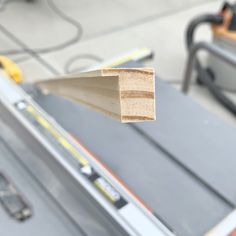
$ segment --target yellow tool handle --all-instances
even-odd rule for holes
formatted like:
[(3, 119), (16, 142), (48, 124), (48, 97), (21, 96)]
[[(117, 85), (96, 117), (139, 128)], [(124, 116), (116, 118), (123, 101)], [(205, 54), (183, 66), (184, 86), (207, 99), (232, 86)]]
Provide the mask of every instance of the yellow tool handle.
[(0, 56), (0, 65), (7, 75), (8, 76), (14, 81), (17, 83), (22, 83), (23, 79), (22, 72), (18, 65), (8, 58), (4, 56)]

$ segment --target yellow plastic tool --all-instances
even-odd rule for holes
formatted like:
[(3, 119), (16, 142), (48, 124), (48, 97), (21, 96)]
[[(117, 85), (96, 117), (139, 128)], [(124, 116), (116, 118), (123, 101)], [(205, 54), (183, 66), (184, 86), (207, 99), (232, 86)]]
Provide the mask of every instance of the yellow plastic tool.
[(11, 79), (17, 83), (22, 83), (23, 81), (23, 77), (22, 72), (18, 65), (14, 62), (8, 58), (4, 56), (0, 56), (0, 66), (4, 71), (10, 79)]

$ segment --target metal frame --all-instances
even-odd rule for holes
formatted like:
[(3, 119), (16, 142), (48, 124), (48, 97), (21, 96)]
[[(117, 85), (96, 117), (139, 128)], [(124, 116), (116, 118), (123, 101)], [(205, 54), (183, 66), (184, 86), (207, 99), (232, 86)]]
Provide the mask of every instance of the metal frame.
[[(86, 190), (113, 218), (129, 235), (143, 235), (144, 231), (149, 231), (152, 235), (155, 231), (155, 235), (175, 235), (167, 229), (156, 217), (143, 206), (138, 201), (134, 196), (130, 193), (100, 164), (90, 157), (91, 154), (86, 151), (68, 135), (66, 131), (54, 120), (49, 116), (22, 90), (7, 79), (2, 77), (0, 83), (3, 90), (2, 94), (0, 95), (0, 99), (2, 103), (11, 114), (53, 155), (53, 156), (58, 163), (73, 176), (75, 180), (79, 182)], [(67, 139), (69, 143), (77, 149), (85, 158), (92, 167), (103, 177), (110, 183), (128, 200), (129, 204), (122, 210), (117, 211), (111, 206), (83, 176), (80, 172), (69, 163), (63, 157), (44, 137), (16, 108), (15, 110), (14, 104), (23, 100), (28, 103), (37, 110), (40, 115), (46, 119), (61, 135)], [(138, 224), (143, 225), (147, 225), (143, 228), (137, 229)], [(132, 213), (136, 213), (136, 218), (131, 214)]]
[(233, 54), (213, 44), (208, 43), (204, 42), (199, 42), (192, 46), (190, 49), (187, 61), (185, 72), (183, 83), (182, 90), (183, 93), (187, 93), (189, 89), (190, 85), (191, 78), (192, 72), (194, 68), (196, 56), (199, 51), (202, 50), (207, 51), (207, 52), (212, 54), (220, 59), (226, 63), (230, 64), (231, 65), (236, 68), (236, 56)]

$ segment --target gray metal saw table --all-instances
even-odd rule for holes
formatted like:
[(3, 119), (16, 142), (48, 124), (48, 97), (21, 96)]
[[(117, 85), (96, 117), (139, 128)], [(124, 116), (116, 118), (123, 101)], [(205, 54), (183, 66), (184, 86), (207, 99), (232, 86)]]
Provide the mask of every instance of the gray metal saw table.
[[(235, 173), (236, 158), (236, 129), (227, 124), (157, 78), (157, 121), (153, 122), (133, 124), (121, 124), (103, 115), (59, 97), (51, 95), (46, 96), (24, 87), (31, 94), (35, 101), (49, 116), (51, 121), (55, 121), (91, 152), (95, 155), (96, 159), (116, 176), (136, 195), (148, 206), (155, 217), (176, 235), (191, 236), (203, 235), (234, 210), (236, 203)], [(14, 228), (14, 221), (10, 219), (0, 209), (0, 216), (3, 232), (10, 230), (8, 235), (18, 235), (14, 232), (23, 232), (22, 235), (32, 235), (33, 230), (40, 232), (39, 227), (46, 235), (70, 235), (62, 230), (67, 230), (73, 235), (125, 235), (126, 233), (103, 209), (95, 204), (88, 194), (83, 191), (76, 184), (71, 176), (64, 171), (62, 167), (56, 166), (48, 159), (44, 161), (40, 159), (42, 150), (20, 129), (13, 118), (9, 119), (8, 113), (2, 108), (1, 113), (1, 153), (12, 152), (7, 155), (12, 156), (15, 150), (21, 161), (15, 166), (16, 157), (0, 160), (1, 168), (6, 171), (20, 191), (25, 192), (34, 211), (34, 217), (19, 227)], [(29, 182), (28, 171), (33, 172), (39, 174), (32, 180), (34, 183)], [(42, 196), (34, 194), (42, 191)]]

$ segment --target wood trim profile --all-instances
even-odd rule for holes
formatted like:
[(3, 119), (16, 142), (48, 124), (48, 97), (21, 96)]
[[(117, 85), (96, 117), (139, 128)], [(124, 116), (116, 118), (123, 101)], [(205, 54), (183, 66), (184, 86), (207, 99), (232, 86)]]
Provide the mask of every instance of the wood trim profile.
[(155, 109), (155, 77), (153, 69), (127, 68), (111, 69), (104, 69), (81, 73), (80, 74), (45, 80), (35, 82), (42, 90), (58, 95), (59, 95), (85, 105), (95, 110), (106, 114), (122, 122), (131, 122), (155, 120), (156, 116)]

